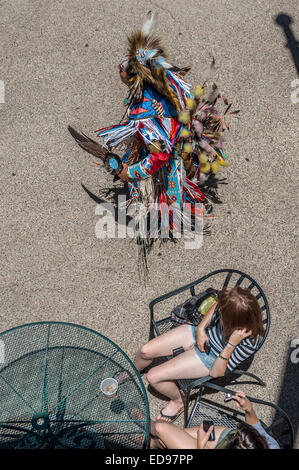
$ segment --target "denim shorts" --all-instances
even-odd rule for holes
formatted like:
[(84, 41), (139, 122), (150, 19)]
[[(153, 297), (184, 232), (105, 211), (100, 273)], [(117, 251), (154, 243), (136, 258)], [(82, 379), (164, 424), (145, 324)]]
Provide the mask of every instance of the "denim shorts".
[(211, 349), (209, 353), (201, 352), (196, 344), (196, 334), (197, 326), (191, 325), (189, 325), (189, 331), (191, 331), (193, 336), (193, 341), (191, 345), (194, 345), (195, 353), (196, 351), (196, 356), (200, 362), (204, 365), (210, 370), (217, 357), (213, 352)]

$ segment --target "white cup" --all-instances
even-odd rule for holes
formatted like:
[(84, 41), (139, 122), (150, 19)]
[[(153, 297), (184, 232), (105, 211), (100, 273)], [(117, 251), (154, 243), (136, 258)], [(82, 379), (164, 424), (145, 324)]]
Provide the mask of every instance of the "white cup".
[(100, 387), (101, 391), (105, 396), (109, 398), (113, 398), (116, 396), (118, 388), (118, 381), (113, 378), (106, 378), (101, 382)]

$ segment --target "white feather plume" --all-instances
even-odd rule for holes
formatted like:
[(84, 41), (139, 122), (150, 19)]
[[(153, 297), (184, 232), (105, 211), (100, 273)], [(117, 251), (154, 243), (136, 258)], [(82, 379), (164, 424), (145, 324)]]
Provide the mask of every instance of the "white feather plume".
[(153, 33), (156, 23), (156, 19), (157, 15), (155, 12), (149, 11), (147, 14), (147, 18), (141, 30), (144, 35), (150, 35)]
[(153, 60), (157, 66), (163, 67), (164, 69), (168, 69), (173, 67), (172, 65), (167, 62), (163, 56), (159, 56), (153, 59)]

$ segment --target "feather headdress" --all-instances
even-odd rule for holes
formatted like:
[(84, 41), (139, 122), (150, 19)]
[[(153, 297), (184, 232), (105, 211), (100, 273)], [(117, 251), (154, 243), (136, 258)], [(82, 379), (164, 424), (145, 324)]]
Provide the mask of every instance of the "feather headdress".
[[(128, 37), (129, 47), (125, 69), (129, 75), (130, 98), (141, 97), (144, 86), (149, 85), (153, 85), (160, 94), (167, 98), (178, 112), (182, 109), (182, 104), (178, 95), (170, 85), (169, 78), (170, 73), (177, 83), (182, 82), (181, 78), (191, 67), (187, 67), (182, 69), (172, 66), (168, 61), (167, 55), (159, 37), (154, 36), (154, 29), (156, 22), (156, 13), (148, 12), (146, 21), (141, 29), (133, 33)], [(176, 73), (178, 77), (174, 77), (172, 72)], [(186, 92), (188, 92), (188, 87), (186, 87)]]

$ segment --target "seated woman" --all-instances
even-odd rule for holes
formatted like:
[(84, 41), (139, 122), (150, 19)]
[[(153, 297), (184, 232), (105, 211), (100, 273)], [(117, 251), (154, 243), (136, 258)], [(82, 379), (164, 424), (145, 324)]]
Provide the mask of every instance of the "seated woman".
[(245, 413), (245, 422), (236, 424), (235, 430), (218, 426), (214, 426), (215, 440), (211, 441), (209, 437), (214, 427), (211, 427), (206, 433), (203, 429), (203, 426), (190, 428), (181, 429), (173, 424), (161, 421), (151, 422), (151, 435), (153, 436), (150, 441), (150, 448), (187, 449), (280, 449), (279, 444), (264, 429), (259, 421), (251, 403), (242, 391), (238, 391), (232, 398)]
[[(219, 301), (212, 306), (198, 326), (181, 325), (150, 341), (137, 352), (134, 361), (136, 368), (140, 371), (149, 366), (154, 358), (171, 355), (175, 348), (184, 347), (184, 352), (170, 360), (149, 370), (147, 377), (148, 382), (160, 393), (171, 400), (158, 416), (156, 420), (174, 421), (183, 411), (183, 400), (179, 389), (175, 383), (176, 379), (196, 379), (207, 376), (218, 377), (223, 376), (227, 370), (230, 371), (255, 352), (259, 344), (260, 336), (264, 334), (264, 328), (262, 322), (262, 312), (257, 300), (250, 290), (237, 286), (231, 289), (225, 288), (220, 292)], [(209, 345), (210, 351), (205, 353), (205, 342)]]

